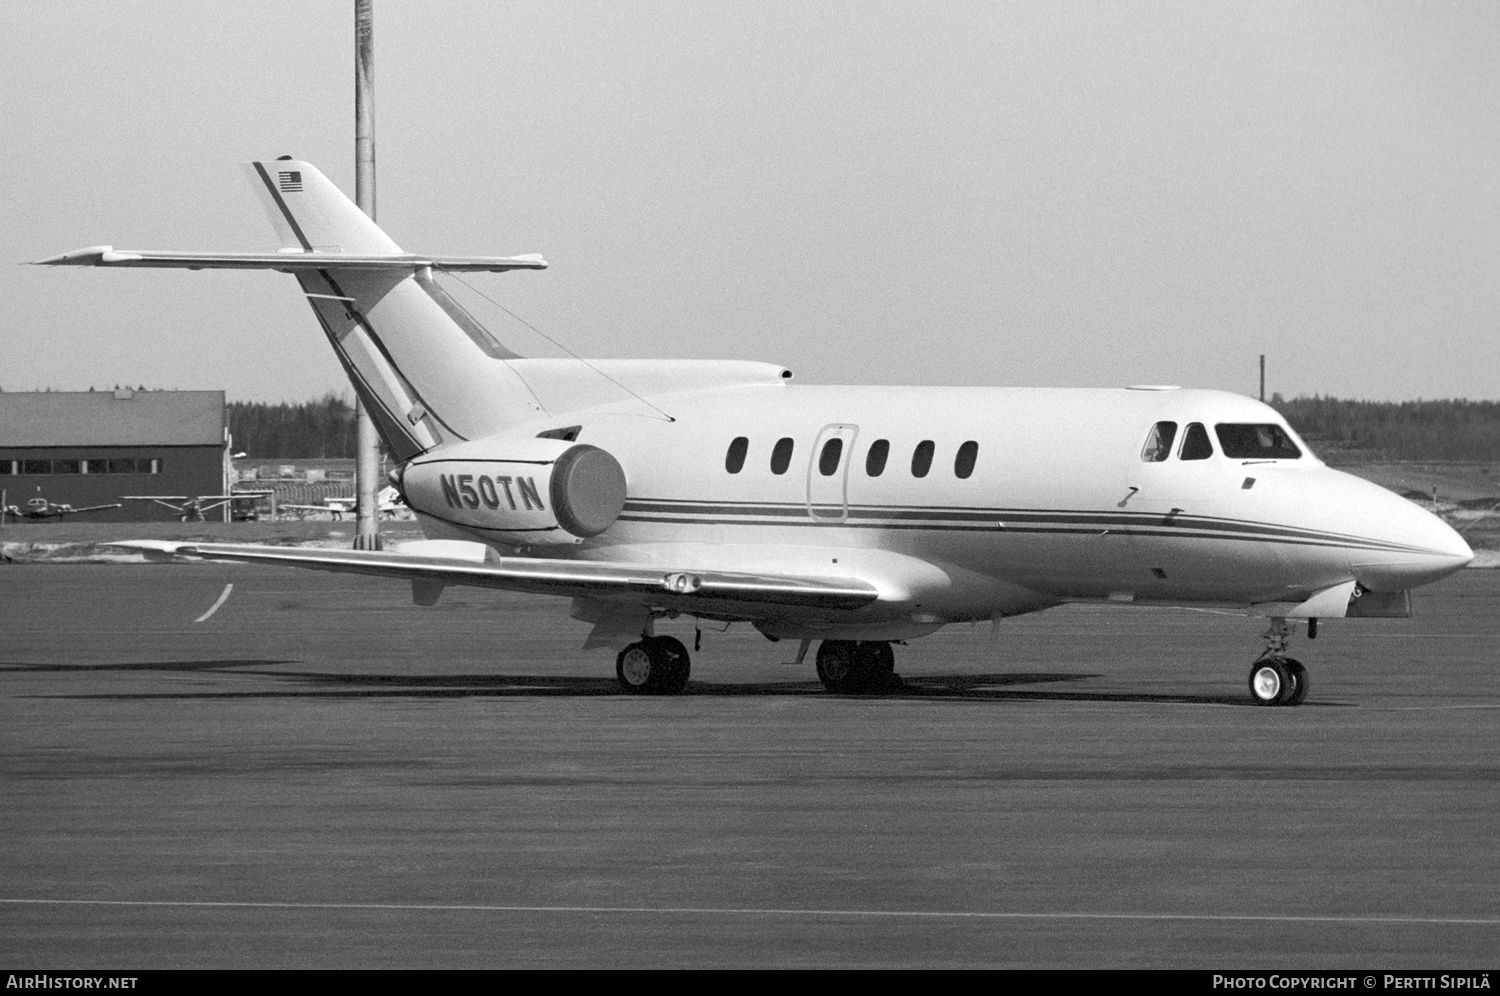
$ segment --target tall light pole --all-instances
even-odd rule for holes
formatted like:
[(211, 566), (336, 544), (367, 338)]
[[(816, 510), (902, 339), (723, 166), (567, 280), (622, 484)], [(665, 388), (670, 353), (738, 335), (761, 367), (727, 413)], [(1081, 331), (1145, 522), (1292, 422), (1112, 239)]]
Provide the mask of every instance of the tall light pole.
[[(372, 221), (376, 219), (373, 87), (373, 0), (355, 0), (355, 96), (356, 204)], [(382, 547), (378, 525), (378, 498), (381, 461), (378, 436), (373, 421), (361, 402), (356, 397), (356, 462), (357, 520), (354, 549), (378, 550)]]

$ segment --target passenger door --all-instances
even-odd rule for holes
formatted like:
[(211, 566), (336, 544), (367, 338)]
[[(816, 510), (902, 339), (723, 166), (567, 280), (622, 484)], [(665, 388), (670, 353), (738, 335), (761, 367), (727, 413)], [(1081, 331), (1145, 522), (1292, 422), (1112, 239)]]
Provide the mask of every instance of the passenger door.
[(807, 497), (809, 516), (816, 521), (827, 523), (841, 523), (848, 519), (847, 484), (848, 470), (858, 429), (856, 425), (840, 423), (827, 425), (819, 433), (811, 450), (807, 474)]

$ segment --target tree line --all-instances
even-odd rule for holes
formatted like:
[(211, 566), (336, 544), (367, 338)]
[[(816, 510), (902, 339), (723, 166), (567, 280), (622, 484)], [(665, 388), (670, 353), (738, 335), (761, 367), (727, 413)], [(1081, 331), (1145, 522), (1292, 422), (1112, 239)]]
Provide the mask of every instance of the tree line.
[(228, 402), (227, 414), (235, 452), (246, 452), (250, 458), (276, 459), (355, 457), (356, 433), (353, 406), (331, 390), (317, 400), (294, 404), (290, 403)]
[(1318, 396), (1287, 399), (1276, 393), (1269, 403), (1316, 449), (1367, 451), (1371, 458), (1392, 461), (1500, 461), (1500, 401), (1422, 400), (1403, 402), (1369, 402)]

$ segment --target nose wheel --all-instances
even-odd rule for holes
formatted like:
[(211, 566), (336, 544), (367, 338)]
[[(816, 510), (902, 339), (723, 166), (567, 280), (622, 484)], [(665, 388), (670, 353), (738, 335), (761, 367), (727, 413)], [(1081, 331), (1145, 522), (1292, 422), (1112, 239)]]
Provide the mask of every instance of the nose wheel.
[[(1293, 706), (1301, 704), (1306, 698), (1309, 686), (1306, 668), (1302, 663), (1286, 655), (1287, 644), (1294, 631), (1286, 618), (1272, 618), (1264, 637), (1268, 647), (1250, 670), (1248, 685), (1252, 699), (1259, 705), (1272, 706)], [(1315, 620), (1310, 620), (1310, 637), (1315, 635)]]
[(623, 690), (631, 694), (652, 695), (668, 695), (680, 693), (688, 682), (690, 671), (690, 659), (686, 647), (678, 640), (669, 636), (645, 638), (626, 647), (617, 657), (617, 680)]
[(1305, 700), (1308, 690), (1308, 680), (1305, 666), (1295, 659), (1283, 657), (1263, 657), (1251, 667), (1248, 684), (1251, 696), (1257, 704), (1268, 706), (1293, 706), (1301, 704)]

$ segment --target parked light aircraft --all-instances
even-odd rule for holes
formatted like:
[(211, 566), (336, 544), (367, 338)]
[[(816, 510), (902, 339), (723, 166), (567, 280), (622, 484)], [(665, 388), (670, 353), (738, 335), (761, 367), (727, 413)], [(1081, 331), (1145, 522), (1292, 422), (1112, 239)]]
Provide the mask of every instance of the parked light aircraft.
[(205, 513), (237, 500), (252, 500), (262, 496), (273, 494), (268, 490), (261, 491), (249, 491), (226, 495), (181, 496), (121, 496), (122, 501), (150, 501), (167, 508), (182, 522), (203, 522)]
[(43, 497), (37, 496), (28, 500), (25, 506), (9, 505), (0, 510), (12, 518), (39, 521), (54, 518), (61, 520), (64, 516), (121, 507), (120, 503), (106, 504), (77, 508), (67, 503), (54, 503)]
[(960, 621), (995, 620), (1071, 602), (1232, 607), (1270, 620), (1247, 683), (1255, 703), (1297, 705), (1309, 690), (1306, 668), (1286, 652), (1298, 623), (1314, 637), (1319, 619), (1409, 614), (1409, 590), (1459, 570), (1473, 558), (1467, 543), (1442, 521), (1396, 494), (1323, 465), (1273, 409), (1243, 396), (1208, 390), (798, 386), (785, 368), (765, 363), (692, 360), (565, 360), (521, 357), (502, 346), (435, 283), (433, 272), (543, 269), (540, 256), (462, 258), (406, 254), (312, 165), (285, 159), (249, 164), (249, 172), (283, 244), (275, 253), (187, 253), (89, 248), (38, 261), (47, 265), (271, 269), (292, 273), (399, 467), (392, 476), (429, 538), (425, 549), (398, 553), (135, 541), (147, 554), (281, 564), (409, 579), (416, 603), (433, 605), (446, 585), (470, 585), (570, 596), (575, 617), (594, 624), (585, 646), (613, 647), (618, 681), (630, 693), (673, 693), (689, 679), (689, 653), (677, 639), (654, 633), (654, 620), (681, 614), (714, 621), (748, 621), (769, 638), (801, 640), (798, 662), (817, 639), (816, 671), (828, 690), (847, 693), (894, 687), (894, 644)]
[[(322, 505), (292, 504), (282, 504), (277, 507), (282, 510), (292, 511), (300, 516), (308, 512), (330, 514), (335, 521), (341, 520), (343, 515), (355, 513), (357, 506), (357, 497), (327, 497)], [(380, 514), (384, 517), (396, 516), (407, 508), (395, 486), (388, 486), (380, 490), (377, 499), (377, 506)]]

